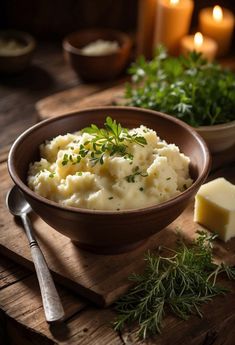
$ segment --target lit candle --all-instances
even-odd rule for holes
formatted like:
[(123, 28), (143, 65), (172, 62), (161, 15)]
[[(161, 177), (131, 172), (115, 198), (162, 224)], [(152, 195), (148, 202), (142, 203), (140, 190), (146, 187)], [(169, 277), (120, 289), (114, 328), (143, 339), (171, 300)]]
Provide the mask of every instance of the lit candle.
[(152, 58), (153, 48), (152, 50), (153, 44), (153, 36), (155, 24), (156, 12), (156, 8), (157, 0), (139, 0), (138, 5), (138, 14), (137, 35), (136, 50), (137, 56), (139, 55), (143, 55), (147, 58)]
[(216, 42), (212, 39), (208, 37), (203, 36), (200, 32), (198, 32), (194, 35), (190, 35), (186, 36), (181, 39), (181, 53), (185, 55), (187, 55), (189, 52), (194, 51), (201, 52), (204, 58), (205, 58), (210, 61), (214, 59), (216, 55), (217, 49), (218, 47)]
[(222, 8), (217, 5), (213, 8), (206, 8), (200, 11), (199, 16), (199, 23), (200, 31), (205, 35), (212, 38), (217, 42), (218, 46), (218, 56), (225, 55), (229, 50), (233, 32), (234, 24), (234, 16), (232, 12), (227, 9)]
[(156, 16), (156, 20), (154, 40), (154, 48), (159, 44), (165, 45), (169, 53), (174, 55), (178, 54), (179, 50), (179, 45), (180, 39), (188, 33), (192, 15), (194, 4), (192, 0), (158, 0), (157, 5)]

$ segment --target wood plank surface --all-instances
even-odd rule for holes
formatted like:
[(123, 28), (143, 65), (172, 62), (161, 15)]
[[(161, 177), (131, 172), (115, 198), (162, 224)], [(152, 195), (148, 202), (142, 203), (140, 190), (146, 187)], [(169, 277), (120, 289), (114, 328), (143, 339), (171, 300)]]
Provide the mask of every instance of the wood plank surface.
[(92, 85), (80, 85), (68, 90), (63, 91), (56, 94), (52, 96), (49, 96), (37, 102), (35, 106), (38, 113), (40, 119), (44, 119), (65, 114), (71, 112), (78, 110), (79, 104), (81, 100), (87, 96), (102, 90), (105, 86), (90, 84)]
[[(184, 233), (191, 241), (198, 226), (193, 221), (193, 201), (189, 206), (182, 214), (179, 218), (165, 229), (151, 237), (144, 245), (130, 252), (117, 255), (97, 255), (82, 250), (75, 246), (70, 240), (53, 229), (36, 216), (32, 218), (36, 234), (48, 264), (56, 279), (61, 283), (101, 306), (106, 306), (111, 304), (122, 294), (129, 288), (130, 284), (127, 277), (133, 272), (139, 272), (144, 267), (144, 254), (146, 250), (155, 248), (160, 245), (171, 246), (175, 241), (175, 228), (182, 228)], [(8, 189), (10, 188), (11, 182), (6, 169), (6, 164), (1, 164), (0, 169), (1, 181), (1, 197), (2, 201), (0, 205), (3, 217), (1, 222), (0, 245), (0, 252), (5, 255), (30, 268), (33, 269), (33, 265), (28, 244), (21, 226), (9, 213), (4, 204), (4, 199)], [(231, 263), (235, 264), (235, 238), (226, 245), (219, 241), (217, 251), (223, 258)], [(227, 174), (230, 175), (230, 179), (235, 178), (234, 174), (235, 168), (230, 168)]]
[[(78, 94), (78, 89), (80, 93), (83, 87), (88, 92), (87, 86), (82, 86), (70, 89), (58, 94), (58, 93), (50, 96), (37, 102), (35, 106), (38, 112), (39, 119), (43, 120), (48, 118), (52, 118), (61, 115), (67, 114), (84, 108), (109, 105), (124, 104), (124, 96), (125, 83), (120, 84), (101, 91), (83, 97), (73, 96)], [(65, 98), (71, 101), (65, 103), (61, 108), (61, 104)]]
[[(163, 242), (174, 242), (175, 236), (175, 227), (182, 222), (192, 222), (191, 211), (186, 211), (184, 216), (176, 224), (172, 224), (169, 228), (151, 238), (142, 246), (130, 252), (118, 255), (98, 255), (87, 252), (80, 249), (73, 244), (70, 239), (60, 234), (45, 223), (38, 217), (32, 217), (33, 223), (38, 240), (50, 268), (58, 281), (91, 300), (99, 305), (108, 305), (112, 303), (122, 294), (127, 290), (130, 285), (127, 277), (135, 270), (141, 270), (144, 264), (144, 254), (148, 248), (153, 248), (162, 243), (164, 236), (167, 239)], [(0, 205), (2, 215), (0, 239), (0, 253), (6, 255), (29, 268), (33, 270), (33, 265), (28, 244), (20, 223), (16, 221), (8, 211), (4, 203), (5, 196), (11, 185), (11, 182), (6, 169), (6, 163), (0, 166), (1, 181), (2, 179), (1, 197), (2, 201)]]

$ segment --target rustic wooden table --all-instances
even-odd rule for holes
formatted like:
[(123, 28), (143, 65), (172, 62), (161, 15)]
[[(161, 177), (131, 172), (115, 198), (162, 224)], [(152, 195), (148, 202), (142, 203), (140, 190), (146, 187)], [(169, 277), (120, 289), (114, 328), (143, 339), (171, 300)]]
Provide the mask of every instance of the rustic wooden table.
[[(66, 313), (66, 318), (63, 323), (51, 326), (45, 322), (38, 284), (35, 274), (22, 266), (2, 255), (0, 255), (0, 345), (57, 344), (109, 345), (154, 344), (171, 345), (175, 344), (210, 345), (233, 345), (235, 341), (235, 288), (234, 283), (227, 282), (231, 292), (225, 296), (216, 298), (212, 303), (208, 303), (202, 308), (204, 315), (203, 319), (193, 316), (187, 321), (178, 320), (171, 315), (167, 316), (162, 334), (145, 343), (136, 339), (135, 330), (127, 329), (118, 333), (113, 330), (111, 324), (115, 317), (115, 313), (112, 307), (104, 309), (98, 308), (68, 289), (57, 285)], [(5, 169), (8, 149), (13, 140), (25, 129), (37, 121), (37, 112), (35, 108), (35, 102), (53, 93), (76, 87), (83, 89), (84, 95), (98, 90), (97, 86), (81, 86), (75, 75), (64, 62), (60, 46), (45, 43), (38, 46), (32, 66), (22, 74), (17, 76), (0, 77), (0, 126), (1, 130), (0, 143), (0, 158), (1, 168)], [(4, 194), (0, 202), (1, 213), (5, 203)], [(6, 219), (0, 219), (0, 229), (4, 227)], [(45, 103), (38, 105), (43, 112)], [(1, 175), (1, 186), (6, 176)]]

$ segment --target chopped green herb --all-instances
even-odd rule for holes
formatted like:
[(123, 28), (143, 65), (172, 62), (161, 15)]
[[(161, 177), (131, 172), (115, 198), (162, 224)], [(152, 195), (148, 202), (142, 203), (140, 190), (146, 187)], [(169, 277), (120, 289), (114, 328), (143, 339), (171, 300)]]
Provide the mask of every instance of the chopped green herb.
[(171, 177), (167, 177), (169, 178), (166, 178), (166, 180), (171, 180)]
[(77, 177), (78, 176), (82, 176), (83, 173), (81, 172), (76, 172)]
[(112, 196), (107, 199), (111, 200), (113, 199), (113, 196)]
[(116, 308), (118, 315), (114, 325), (116, 330), (120, 330), (126, 324), (137, 322), (139, 328), (138, 333), (141, 339), (161, 332), (162, 324), (166, 311), (170, 311), (177, 316), (185, 320), (192, 314), (196, 314), (202, 317), (202, 314), (199, 308), (204, 302), (210, 301), (213, 297), (228, 292), (225, 288), (215, 284), (219, 274), (225, 273), (229, 279), (235, 279), (235, 269), (223, 263), (217, 265), (213, 263), (212, 252), (212, 245), (215, 235), (208, 235), (204, 232), (199, 232), (199, 236), (192, 246), (188, 247), (182, 242), (176, 250), (164, 248), (173, 254), (169, 257), (162, 256), (155, 253), (148, 253), (146, 256), (146, 266), (145, 271), (141, 274), (133, 274), (130, 278), (136, 285), (116, 303)]
[(141, 192), (145, 190), (143, 189), (145, 188), (141, 187), (139, 189)]
[(138, 175), (144, 177), (148, 176), (148, 173), (147, 172), (143, 172), (139, 171), (139, 167), (137, 165), (136, 167), (132, 169), (133, 173), (133, 174), (126, 176), (125, 178), (128, 183), (135, 183), (135, 179), (137, 175), (138, 177)]
[(67, 164), (69, 160), (68, 158), (68, 154), (66, 152), (63, 157), (62, 166), (63, 164), (63, 166)]
[(55, 172), (51, 173), (49, 175), (50, 178), (54, 178), (55, 174)]

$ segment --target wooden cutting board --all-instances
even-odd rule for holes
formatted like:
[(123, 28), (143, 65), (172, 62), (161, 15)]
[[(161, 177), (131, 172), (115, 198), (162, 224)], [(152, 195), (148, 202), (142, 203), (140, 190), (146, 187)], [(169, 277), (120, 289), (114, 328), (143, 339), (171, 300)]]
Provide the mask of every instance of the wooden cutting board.
[(104, 84), (96, 85), (89, 85), (83, 84), (73, 88), (55, 94), (42, 99), (35, 104), (39, 119), (42, 120), (70, 113), (84, 108), (91, 107), (109, 105), (115, 105), (120, 103), (124, 104), (123, 94), (124, 96), (125, 83), (119, 82), (116, 86), (110, 87), (112, 86)]
[[(194, 238), (196, 229), (200, 227), (193, 222), (193, 200), (188, 207), (175, 222), (152, 237), (140, 247), (132, 251), (117, 255), (96, 255), (82, 250), (75, 246), (70, 240), (53, 229), (34, 214), (32, 219), (38, 241), (47, 261), (48, 265), (57, 281), (75, 291), (79, 294), (89, 299), (100, 306), (107, 306), (112, 303), (130, 287), (129, 275), (134, 272), (140, 272), (144, 266), (144, 256), (147, 250), (156, 248), (160, 245), (171, 247), (174, 246), (176, 238), (176, 229), (181, 229), (185, 237), (190, 241)], [(0, 209), (1, 213), (0, 228), (0, 252), (7, 256), (31, 269), (34, 269), (27, 240), (23, 231), (20, 223), (16, 222), (5, 206), (5, 197), (12, 184), (6, 168), (6, 162), (0, 165), (1, 186), (0, 197)], [(226, 244), (217, 240), (216, 249), (216, 253), (217, 257), (230, 263), (235, 264), (235, 238)], [(221, 170), (217, 175), (226, 177), (234, 183), (235, 181), (235, 164), (227, 170)]]

